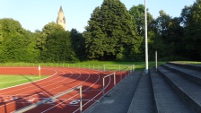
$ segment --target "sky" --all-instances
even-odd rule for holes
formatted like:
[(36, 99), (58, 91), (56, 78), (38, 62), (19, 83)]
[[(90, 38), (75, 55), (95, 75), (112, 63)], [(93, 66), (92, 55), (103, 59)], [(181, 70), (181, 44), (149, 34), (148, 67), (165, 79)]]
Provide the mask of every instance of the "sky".
[[(60, 6), (62, 6), (65, 15), (66, 21), (66, 30), (76, 29), (80, 32), (82, 32), (86, 29), (84, 29), (88, 22), (94, 9), (98, 6), (101, 6), (103, 0), (0, 0), (0, 19), (5, 18), (11, 18), (15, 20), (19, 21), (24, 29), (29, 30), (33, 32), (36, 30), (42, 30), (43, 27), (50, 22), (56, 22), (57, 17)], [(195, 1), (196, 0), (146, 0), (147, 7), (154, 18), (157, 18), (159, 15), (159, 10), (163, 10), (172, 17), (179, 17), (181, 12), (184, 7), (184, 6), (188, 6), (192, 5)], [(126, 7), (128, 10), (134, 5), (136, 6), (140, 4), (144, 4), (144, 0), (120, 0)]]

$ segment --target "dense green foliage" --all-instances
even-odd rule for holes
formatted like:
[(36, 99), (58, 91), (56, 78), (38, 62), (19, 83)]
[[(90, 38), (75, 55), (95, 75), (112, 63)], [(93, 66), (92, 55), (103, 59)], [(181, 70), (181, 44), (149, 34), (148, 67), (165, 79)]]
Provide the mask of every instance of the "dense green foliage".
[(19, 22), (12, 19), (1, 19), (0, 22), (0, 43), (0, 61), (3, 62), (17, 62), (21, 61), (26, 62), (32, 62), (36, 60), (38, 60), (39, 51), (36, 49), (35, 50), (36, 40), (35, 41), (34, 36), (31, 32), (24, 30), (21, 26)]
[(39, 40), (39, 44), (38, 47), (41, 51), (41, 60), (44, 62), (72, 62), (76, 61), (77, 57), (76, 59), (75, 53), (72, 49), (70, 37), (70, 32), (66, 31), (59, 25), (53, 22), (51, 22), (44, 27)]
[(132, 18), (128, 11), (126, 9), (125, 5), (123, 4), (118, 0), (104, 0), (103, 4), (95, 9), (88, 23), (89, 24), (86, 28), (86, 31), (84, 32), (86, 47), (86, 51), (89, 59), (110, 60), (120, 60), (133, 59), (138, 52), (139, 54), (139, 46), (141, 45), (142, 39), (136, 35), (135, 28), (132, 23)]
[[(136, 54), (136, 60), (144, 60), (145, 56), (145, 44), (144, 40), (145, 28), (144, 24), (145, 25), (144, 13), (145, 11), (144, 12), (145, 7), (142, 5), (137, 5), (139, 6), (134, 6), (130, 8), (129, 12), (132, 16), (132, 18), (133, 26), (134, 26), (137, 33), (136, 35), (141, 39), (143, 40), (143, 42), (141, 44), (139, 48), (139, 54)], [(156, 36), (153, 27), (154, 20), (151, 14), (148, 11), (147, 16), (148, 32), (148, 36), (149, 52), (150, 56), (154, 56), (154, 54), (153, 54), (155, 50), (152, 46), (154, 44), (152, 44), (153, 42), (153, 38)], [(154, 58), (149, 57), (152, 59)]]
[(190, 57), (196, 60), (201, 60), (201, 43), (200, 45), (201, 39), (201, 7), (201, 0), (196, 0), (196, 2), (191, 6), (186, 6), (183, 10), (181, 14), (182, 14), (182, 18), (184, 26), (184, 39), (185, 37), (184, 43), (187, 55), (186, 56)]
[(71, 43), (74, 53), (75, 51), (76, 57), (77, 58), (82, 61), (85, 60), (86, 60), (85, 45), (85, 41), (83, 35), (76, 30), (77, 29), (72, 29), (70, 33)]
[[(144, 59), (144, 21), (144, 6), (142, 5), (134, 6), (127, 10), (124, 4), (119, 0), (104, 0), (100, 7), (96, 7), (92, 13), (84, 32), (80, 34), (75, 28), (70, 31), (65, 31), (62, 27), (53, 22), (46, 24), (41, 31), (30, 32), (22, 28), (21, 24), (15, 20), (7, 18), (0, 19), (0, 62), (74, 62), (86, 60), (105, 60), (128, 61), (143, 61)], [(201, 60), (201, 48), (199, 43), (201, 40), (201, 23), (200, 25), (201, 17), (201, 0), (196, 0), (192, 5), (184, 7), (180, 17), (171, 17), (162, 10), (158, 13), (161, 14), (155, 20), (148, 11), (148, 35), (149, 59), (154, 61), (154, 54), (157, 49), (158, 53), (158, 58), (162, 60)]]
[(42, 57), (42, 61), (49, 62), (65, 62), (67, 61), (72, 62), (76, 61), (76, 59), (74, 51), (72, 50), (70, 38), (70, 33), (68, 32), (63, 31), (65, 30), (59, 30), (55, 31), (49, 35), (47, 36), (46, 43), (44, 45), (45, 50), (43, 51), (41, 55)]

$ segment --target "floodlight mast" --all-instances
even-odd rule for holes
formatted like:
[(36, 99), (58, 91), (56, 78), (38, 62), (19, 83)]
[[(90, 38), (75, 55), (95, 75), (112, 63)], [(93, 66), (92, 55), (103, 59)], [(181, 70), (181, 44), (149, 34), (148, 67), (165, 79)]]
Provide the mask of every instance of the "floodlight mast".
[(144, 0), (145, 14), (145, 72), (147, 75), (148, 71), (148, 49), (147, 36), (147, 13), (146, 0)]

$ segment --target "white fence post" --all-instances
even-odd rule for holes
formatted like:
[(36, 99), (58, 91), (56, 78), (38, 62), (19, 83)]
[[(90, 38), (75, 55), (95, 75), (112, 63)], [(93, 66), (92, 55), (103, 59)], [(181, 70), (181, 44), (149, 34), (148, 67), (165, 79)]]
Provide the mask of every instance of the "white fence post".
[(103, 97), (105, 93), (105, 77), (103, 77)]
[(80, 113), (82, 113), (82, 86), (80, 86)]
[(114, 72), (114, 87), (116, 84), (116, 74)]
[(155, 53), (155, 60), (156, 72), (157, 70), (157, 50)]

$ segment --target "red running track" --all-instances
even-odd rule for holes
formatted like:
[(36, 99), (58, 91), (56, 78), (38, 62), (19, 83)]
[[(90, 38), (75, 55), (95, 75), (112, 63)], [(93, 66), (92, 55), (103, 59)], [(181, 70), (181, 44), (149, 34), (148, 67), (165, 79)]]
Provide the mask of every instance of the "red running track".
[[(83, 91), (82, 93), (83, 97), (83, 111), (88, 108), (88, 107), (99, 99), (102, 95), (102, 77), (110, 73), (108, 72), (102, 72), (97, 70), (93, 70), (77, 68), (71, 68), (43, 67), (41, 70), (41, 75), (50, 76), (47, 78), (42, 80), (21, 85), (0, 90), (0, 113), (9, 113), (42, 100), (50, 97), (55, 95), (59, 93), (82, 85)], [(74, 91), (72, 92), (60, 97), (55, 100), (41, 105), (25, 113), (79, 113), (79, 91)], [(38, 67), (0, 67), (0, 74), (10, 74), (31, 75), (38, 75)], [(114, 86), (112, 77), (111, 78), (106, 79), (106, 87), (107, 85), (106, 92), (107, 92)], [(120, 77), (119, 75), (123, 73), (119, 73), (117, 76), (117, 82), (119, 82)], [(125, 78), (125, 72), (123, 76)]]

